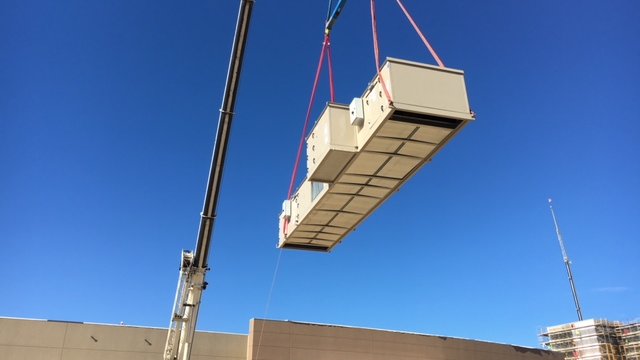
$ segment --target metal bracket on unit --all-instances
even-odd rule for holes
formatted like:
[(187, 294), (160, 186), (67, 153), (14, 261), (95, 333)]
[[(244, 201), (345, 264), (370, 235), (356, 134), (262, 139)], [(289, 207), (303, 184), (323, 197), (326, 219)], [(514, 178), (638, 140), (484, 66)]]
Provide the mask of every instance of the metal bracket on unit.
[(285, 219), (290, 219), (291, 215), (291, 201), (289, 200), (284, 200), (282, 205), (282, 209), (283, 213)]
[(362, 126), (364, 122), (364, 115), (363, 102), (362, 98), (354, 98), (351, 102), (349, 106), (350, 120), (351, 125), (358, 126)]

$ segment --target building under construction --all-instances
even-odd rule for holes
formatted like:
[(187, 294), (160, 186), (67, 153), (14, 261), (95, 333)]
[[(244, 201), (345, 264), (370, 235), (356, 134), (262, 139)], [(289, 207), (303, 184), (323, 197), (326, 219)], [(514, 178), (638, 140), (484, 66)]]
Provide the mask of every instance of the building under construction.
[(623, 356), (623, 359), (628, 360), (640, 360), (640, 322), (634, 322), (628, 324), (622, 325), (617, 328), (617, 333)]
[(599, 320), (592, 319), (584, 320), (574, 280), (571, 264), (558, 223), (551, 199), (549, 199), (549, 205), (567, 273), (576, 310), (578, 321), (549, 327), (540, 334), (543, 346), (547, 349), (563, 353), (565, 360), (640, 360), (640, 322), (634, 322), (626, 324), (617, 321)]
[(624, 325), (622, 322), (590, 319), (581, 321), (549, 327), (541, 334), (543, 344), (547, 349), (563, 353), (566, 360), (640, 360), (640, 323), (636, 322)]

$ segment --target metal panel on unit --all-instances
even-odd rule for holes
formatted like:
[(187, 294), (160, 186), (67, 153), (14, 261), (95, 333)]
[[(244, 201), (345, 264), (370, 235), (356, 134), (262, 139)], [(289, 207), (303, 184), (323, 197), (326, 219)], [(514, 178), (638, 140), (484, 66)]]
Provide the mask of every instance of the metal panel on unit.
[(355, 98), (350, 108), (335, 104), (328, 104), (317, 123), (307, 143), (309, 175), (289, 202), (285, 201), (285, 209), (280, 216), (280, 233), (278, 247), (296, 249), (329, 251), (379, 206), (431, 159), (470, 121), (474, 119), (469, 107), (463, 72), (414, 62), (388, 58), (380, 72), (392, 100), (387, 98), (377, 75), (359, 100)]
[(307, 178), (312, 181), (327, 182), (333, 182), (355, 154), (356, 150), (356, 128), (350, 124), (348, 107), (341, 105), (329, 103), (324, 110), (307, 139), (307, 163), (308, 173)]

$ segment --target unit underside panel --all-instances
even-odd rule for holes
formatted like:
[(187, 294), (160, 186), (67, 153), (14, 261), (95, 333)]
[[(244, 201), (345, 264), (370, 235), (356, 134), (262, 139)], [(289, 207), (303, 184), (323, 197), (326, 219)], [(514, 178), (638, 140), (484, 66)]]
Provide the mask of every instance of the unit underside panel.
[(353, 230), (370, 214), (387, 199), (427, 161), (434, 156), (439, 149), (461, 126), (462, 121), (428, 116), (404, 113), (396, 111), (356, 154), (324, 195), (294, 229), (282, 246), (286, 248), (301, 248), (312, 250), (328, 251), (342, 240), (349, 232)]

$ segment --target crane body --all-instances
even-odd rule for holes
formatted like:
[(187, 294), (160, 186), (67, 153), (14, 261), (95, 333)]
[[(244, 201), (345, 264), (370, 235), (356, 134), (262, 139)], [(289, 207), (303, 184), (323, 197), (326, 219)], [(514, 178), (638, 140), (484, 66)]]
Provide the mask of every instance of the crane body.
[(215, 220), (219, 195), (238, 89), (254, 0), (241, 0), (240, 4), (222, 104), (220, 111), (218, 125), (208, 180), (195, 251), (182, 251), (180, 273), (165, 349), (164, 360), (189, 360), (191, 353), (202, 295), (207, 285), (205, 279), (208, 269), (208, 260)]

